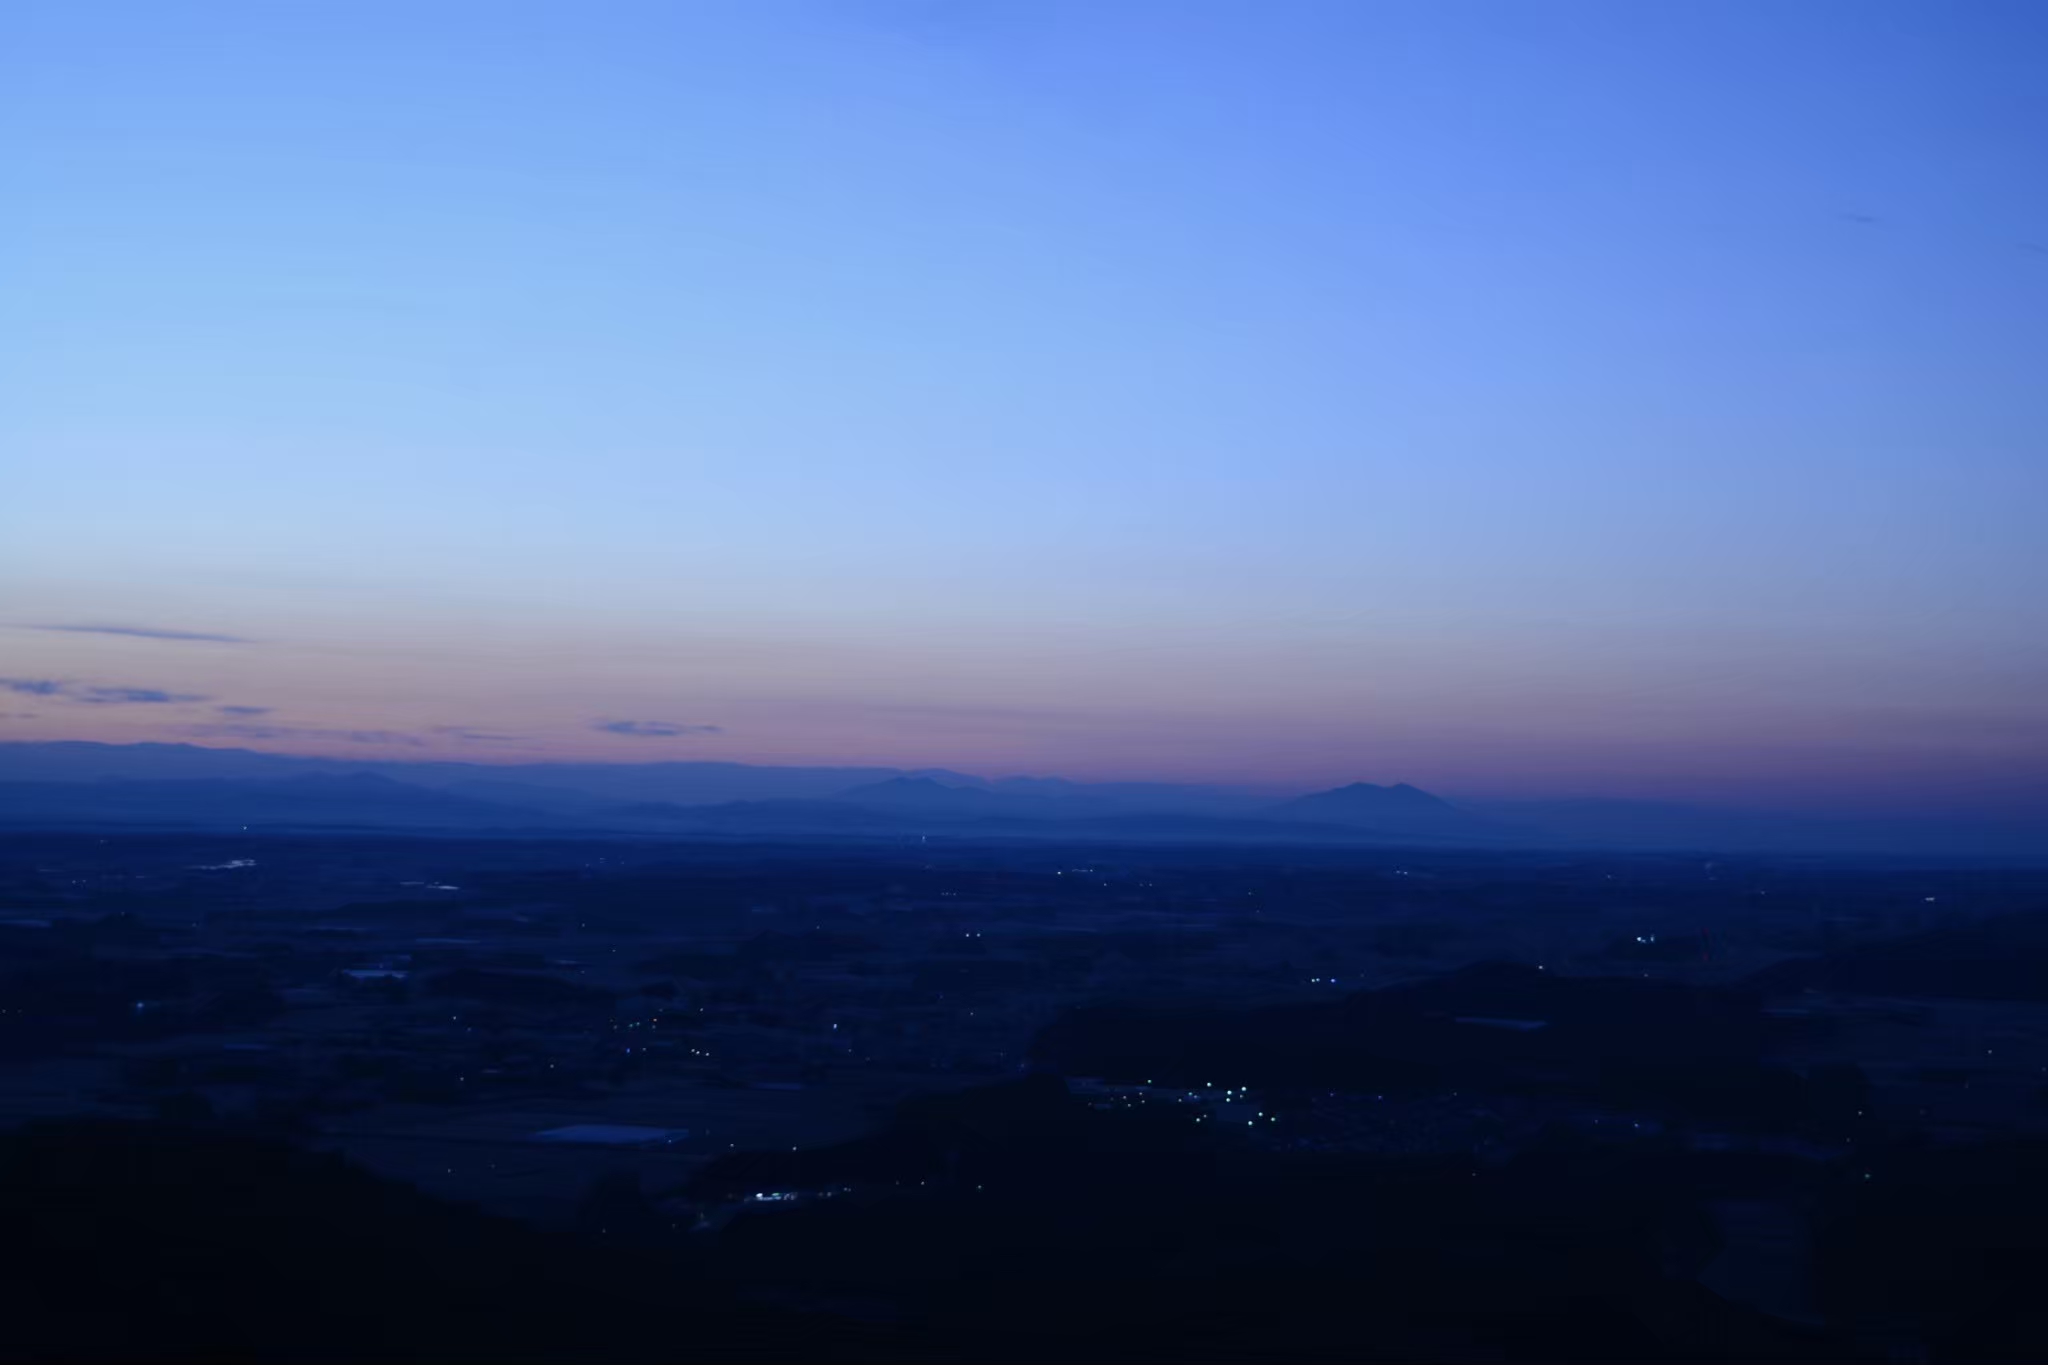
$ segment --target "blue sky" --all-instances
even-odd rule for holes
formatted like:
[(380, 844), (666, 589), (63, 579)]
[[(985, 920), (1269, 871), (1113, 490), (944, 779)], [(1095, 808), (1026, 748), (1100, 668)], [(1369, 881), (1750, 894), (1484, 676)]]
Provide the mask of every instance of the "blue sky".
[[(1969, 809), (2048, 795), (2048, 180), (2048, 11), (2035, 4), (755, 3), (29, 4), (9, 6), (0, 40), (0, 452), (0, 674), (66, 688), (0, 697), (0, 736), (187, 739), (310, 751), (867, 761), (1308, 785), (1361, 776), (1488, 794), (1605, 794)], [(120, 706), (79, 701), (95, 687), (210, 699)], [(54, 624), (236, 636), (227, 642), (35, 629)]]

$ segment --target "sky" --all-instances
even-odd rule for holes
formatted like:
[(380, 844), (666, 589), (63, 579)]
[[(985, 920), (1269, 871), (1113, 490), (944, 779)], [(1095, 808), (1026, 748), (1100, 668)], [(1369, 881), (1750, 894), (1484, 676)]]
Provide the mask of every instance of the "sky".
[(206, 3), (13, 0), (0, 21), (0, 739), (160, 740), (369, 757), (855, 762), (1304, 788), (1362, 779), (1493, 797), (1615, 796), (1893, 813), (2048, 809), (2048, 8), (2027, 0), (1596, 3), (838, 0)]

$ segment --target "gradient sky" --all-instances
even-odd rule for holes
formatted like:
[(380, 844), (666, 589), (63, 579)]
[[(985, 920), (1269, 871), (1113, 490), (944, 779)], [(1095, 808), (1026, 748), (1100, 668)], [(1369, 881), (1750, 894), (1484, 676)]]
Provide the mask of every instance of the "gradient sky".
[(1368, 778), (1469, 795), (1618, 795), (1916, 811), (2048, 803), (2048, 5), (1968, 3), (1035, 2), (176, 3), (12, 0), (0, 31), (0, 738), (168, 739), (342, 755), (845, 761), (1308, 786)]

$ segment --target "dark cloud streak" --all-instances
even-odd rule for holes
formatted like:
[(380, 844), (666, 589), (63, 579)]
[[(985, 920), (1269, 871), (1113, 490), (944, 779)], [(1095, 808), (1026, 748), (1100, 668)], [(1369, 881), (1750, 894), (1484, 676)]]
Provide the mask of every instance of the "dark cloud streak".
[(40, 624), (27, 628), (51, 632), (106, 635), (172, 642), (195, 642), (241, 644), (255, 643), (247, 638), (217, 633), (184, 631), (135, 626), (89, 624)]
[(88, 705), (173, 705), (203, 702), (211, 699), (203, 694), (177, 693), (155, 688), (124, 686), (85, 686), (70, 681), (43, 679), (0, 679), (0, 687), (18, 694), (57, 698)]
[(465, 742), (486, 743), (516, 743), (522, 741), (520, 736), (496, 732), (484, 731), (461, 726), (444, 726), (433, 727), (433, 733)]
[(184, 704), (204, 702), (211, 699), (203, 694), (173, 693), (159, 689), (128, 687), (89, 687), (70, 691), (65, 694), (75, 700), (89, 705), (166, 704)]
[(722, 733), (722, 727), (714, 725), (697, 725), (655, 721), (617, 720), (601, 720), (592, 722), (591, 728), (599, 732), (631, 737), (654, 737), (665, 738)]
[(407, 747), (422, 747), (425, 741), (419, 736), (403, 732), (236, 723), (210, 723), (186, 727), (185, 733), (198, 737), (255, 740), (294, 739), (326, 739), (366, 745), (401, 745)]

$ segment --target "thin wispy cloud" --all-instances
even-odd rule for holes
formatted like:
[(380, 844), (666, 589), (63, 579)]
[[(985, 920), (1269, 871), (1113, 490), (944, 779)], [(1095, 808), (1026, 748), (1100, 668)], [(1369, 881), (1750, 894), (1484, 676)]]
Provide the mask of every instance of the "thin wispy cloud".
[(179, 693), (157, 688), (85, 685), (65, 680), (5, 678), (0, 680), (0, 687), (18, 694), (54, 698), (89, 705), (168, 705), (200, 703), (211, 699), (203, 694)]
[(593, 722), (591, 728), (600, 732), (631, 737), (650, 737), (665, 738), (722, 733), (722, 727), (716, 725), (682, 724), (660, 721), (620, 720), (601, 720)]
[(381, 730), (345, 730), (332, 732), (333, 736), (351, 743), (370, 745), (401, 745), (411, 747), (421, 747), (426, 742), (418, 736), (406, 733)]
[(89, 687), (71, 690), (65, 694), (74, 700), (92, 705), (163, 704), (185, 704), (205, 702), (210, 699), (204, 694), (175, 693), (153, 688), (121, 687)]
[(432, 733), (449, 737), (464, 742), (487, 743), (515, 743), (520, 741), (521, 737), (516, 735), (481, 730), (460, 726), (435, 726)]
[(197, 737), (254, 740), (300, 739), (331, 740), (364, 745), (398, 745), (408, 747), (421, 747), (426, 743), (419, 735), (387, 730), (308, 727), (241, 723), (209, 723), (186, 727), (184, 733)]
[(245, 637), (217, 633), (185, 631), (151, 627), (105, 624), (66, 623), (62, 624), (38, 624), (27, 627), (35, 630), (64, 633), (104, 635), (173, 642), (195, 642), (241, 644), (254, 643)]
[(255, 717), (270, 714), (275, 708), (264, 706), (231, 704), (219, 706), (215, 708), (222, 715), (238, 717)]
[(210, 723), (185, 727), (185, 733), (201, 737), (233, 738), (258, 740), (283, 738), (303, 732), (293, 727), (239, 723)]

